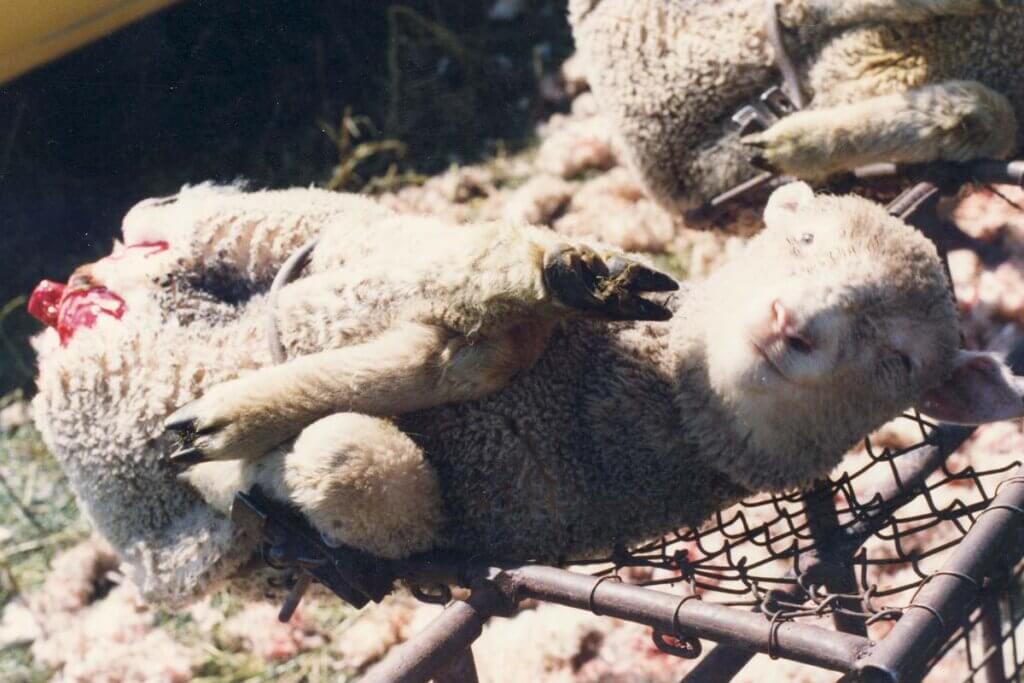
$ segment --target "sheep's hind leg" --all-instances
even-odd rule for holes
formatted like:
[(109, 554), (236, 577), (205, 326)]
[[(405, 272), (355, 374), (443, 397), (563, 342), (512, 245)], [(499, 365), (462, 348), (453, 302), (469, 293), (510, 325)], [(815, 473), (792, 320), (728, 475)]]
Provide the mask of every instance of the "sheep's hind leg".
[(755, 163), (810, 181), (821, 180), (833, 174), (876, 162), (921, 163), (939, 160), (961, 162), (982, 158), (1002, 158), (1012, 153), (1016, 144), (1016, 120), (1012, 106), (1004, 96), (976, 81), (950, 81), (893, 94), (869, 98), (857, 103), (793, 113), (766, 130), (743, 138), (743, 142), (751, 146)]
[(566, 315), (581, 313), (607, 319), (665, 320), (672, 314), (663, 306), (640, 296), (640, 292), (676, 290), (675, 280), (622, 256), (613, 254), (603, 258), (587, 247), (555, 244), (543, 255), (541, 277), (545, 291), (544, 300), (498, 329), (484, 327), (466, 335), (439, 324), (404, 323), (367, 342), (303, 356), (277, 366), (266, 367), (210, 389), (204, 395), (174, 412), (165, 422), (166, 429), (180, 433), (182, 446), (170, 459), (182, 467), (210, 460), (259, 458), (315, 420), (340, 411), (387, 417), (452, 402), (476, 399), (502, 388), (514, 374), (531, 366), (539, 356), (555, 323)]
[(678, 289), (678, 284), (670, 277), (619, 254), (611, 253), (600, 256), (592, 249), (583, 245), (559, 244), (547, 251), (544, 261), (544, 282), (550, 296), (568, 308), (595, 317), (611, 320), (668, 320), (672, 313), (659, 303), (643, 298), (640, 294), (650, 292), (666, 292)]
[(245, 464), (243, 472), (246, 485), (259, 485), (270, 497), (296, 505), (328, 543), (347, 545), (380, 557), (399, 558), (432, 549), (441, 520), (441, 496), (436, 474), (417, 445), (387, 420), (353, 413), (338, 413), (318, 420), (303, 430), (291, 446), (274, 450), (264, 458)]

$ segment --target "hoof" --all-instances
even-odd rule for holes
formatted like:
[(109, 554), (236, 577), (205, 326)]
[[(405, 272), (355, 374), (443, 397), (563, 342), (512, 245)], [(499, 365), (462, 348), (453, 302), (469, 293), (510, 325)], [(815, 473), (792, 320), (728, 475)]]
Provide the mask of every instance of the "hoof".
[(605, 260), (592, 250), (584, 246), (576, 247), (562, 245), (545, 255), (544, 281), (552, 296), (565, 305), (597, 317), (613, 320), (638, 320), (661, 321), (671, 319), (672, 313), (664, 305), (639, 296), (644, 293), (676, 291), (679, 286), (674, 278), (620, 255), (611, 255)]

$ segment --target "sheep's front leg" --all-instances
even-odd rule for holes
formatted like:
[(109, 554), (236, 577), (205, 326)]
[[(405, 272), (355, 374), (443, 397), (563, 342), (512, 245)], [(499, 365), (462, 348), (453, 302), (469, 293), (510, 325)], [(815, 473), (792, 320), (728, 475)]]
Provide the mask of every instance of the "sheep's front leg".
[(875, 162), (920, 163), (940, 160), (962, 162), (985, 157), (1003, 158), (1013, 152), (1016, 144), (1016, 120), (1012, 106), (1004, 96), (979, 83), (970, 81), (949, 81), (889, 95), (875, 97), (856, 103), (791, 114), (764, 131), (742, 138), (755, 152), (755, 161), (778, 171), (811, 181), (823, 179), (832, 174)]
[(283, 447), (243, 467), (243, 479), (247, 485), (257, 484), (271, 497), (296, 505), (328, 542), (349, 545), (379, 557), (399, 558), (432, 549), (442, 517), (440, 490), (435, 472), (414, 442), (387, 420), (351, 413), (340, 413), (320, 419), (303, 430), (291, 447)]
[(782, 17), (785, 23), (792, 25), (805, 22), (826, 26), (846, 26), (868, 22), (921, 22), (944, 16), (971, 16), (1001, 10), (1005, 0), (844, 0), (840, 3), (833, 0), (783, 0)]

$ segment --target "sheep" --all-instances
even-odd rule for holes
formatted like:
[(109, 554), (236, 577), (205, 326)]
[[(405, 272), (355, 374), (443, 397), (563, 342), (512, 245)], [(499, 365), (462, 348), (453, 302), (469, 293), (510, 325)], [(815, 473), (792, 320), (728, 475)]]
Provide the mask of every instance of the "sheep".
[[(59, 459), (91, 519), (124, 558), (127, 573), (151, 601), (178, 605), (238, 577), (254, 548), (225, 517), (235, 491), (254, 485), (299, 507), (326, 539), (389, 558), (437, 548), (497, 558), (564, 562), (606, 552), (702, 520), (748, 493), (799, 487), (827, 474), (860, 437), (913, 404), (938, 419), (978, 422), (1024, 415), (1020, 384), (994, 356), (958, 350), (956, 314), (942, 266), (930, 242), (868, 200), (815, 194), (802, 183), (775, 191), (765, 209), (766, 230), (717, 273), (677, 294), (644, 294), (673, 287), (665, 276), (598, 244), (562, 243), (552, 232), (503, 223), (455, 226), (428, 218), (398, 216), (367, 199), (312, 190), (251, 193), (204, 187), (138, 206), (125, 217), (125, 243), (112, 256), (78, 270), (58, 302), (44, 289), (32, 301), (35, 312), (63, 329), (40, 337), (39, 393), (32, 404), (44, 441)], [(306, 274), (268, 299), (267, 289), (276, 269), (299, 244), (319, 234)], [(265, 317), (272, 313), (289, 361), (273, 366), (264, 331)], [(762, 284), (751, 291), (752, 271)]]
[(570, 0), (569, 18), (584, 71), (620, 142), (625, 159), (642, 179), (648, 193), (672, 214), (681, 215), (757, 174), (762, 167), (814, 183), (869, 163), (953, 161), (1006, 157), (1021, 148), (1016, 116), (1024, 104), (1024, 89), (1018, 75), (1024, 71), (1024, 53), (1016, 48), (1024, 28), (1024, 3), (995, 0), (781, 0), (777, 4), (784, 41), (808, 107), (783, 117), (763, 131), (743, 135), (731, 121), (732, 114), (779, 81), (767, 35), (768, 12), (764, 0), (728, 0), (702, 3), (683, 0)]
[[(267, 588), (264, 577), (242, 580), (234, 578), (251, 558), (251, 546), (235, 526), (165, 465), (165, 456), (170, 444), (161, 438), (163, 420), (171, 408), (190, 399), (207, 386), (272, 362), (263, 334), (265, 292), (287, 255), (317, 234), (329, 217), (336, 214), (368, 221), (378, 209), (371, 201), (342, 200), (327, 191), (303, 190), (241, 194), (237, 188), (204, 185), (186, 189), (172, 197), (144, 200), (123, 217), (123, 240), (109, 257), (77, 270), (64, 290), (42, 282), (31, 297), (29, 310), (51, 327), (33, 339), (38, 359), (37, 394), (33, 400), (33, 416), (44, 442), (64, 470), (85, 514), (121, 557), (125, 574), (151, 603), (178, 607), (222, 586), (228, 578), (246, 596), (257, 597)], [(232, 263), (230, 268), (207, 264)]]

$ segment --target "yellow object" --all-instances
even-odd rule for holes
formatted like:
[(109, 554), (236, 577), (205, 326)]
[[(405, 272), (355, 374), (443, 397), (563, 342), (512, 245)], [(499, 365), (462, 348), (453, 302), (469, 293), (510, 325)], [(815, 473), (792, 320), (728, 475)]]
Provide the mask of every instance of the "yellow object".
[(112, 32), (121, 27), (176, 1), (172, 0), (0, 0), (0, 83), (6, 82), (31, 69)]

